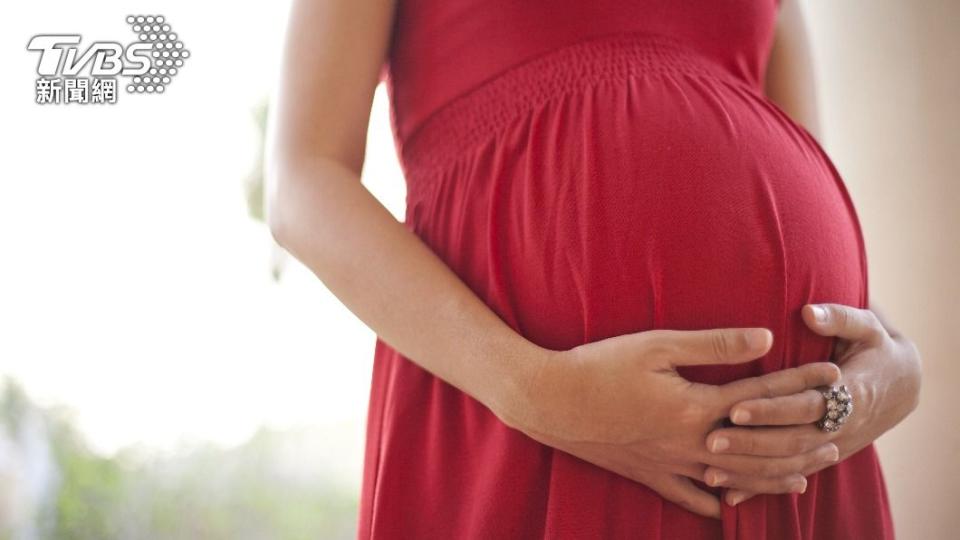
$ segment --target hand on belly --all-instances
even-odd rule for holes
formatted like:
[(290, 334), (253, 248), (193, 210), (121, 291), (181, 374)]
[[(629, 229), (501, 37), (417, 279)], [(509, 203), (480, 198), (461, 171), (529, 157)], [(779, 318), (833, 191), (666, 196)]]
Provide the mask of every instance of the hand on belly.
[(686, 380), (676, 372), (676, 366), (745, 363), (764, 355), (772, 346), (772, 335), (767, 329), (719, 329), (691, 331), (657, 330), (622, 335), (574, 347), (564, 351), (549, 351), (535, 379), (527, 386), (528, 404), (517, 414), (511, 414), (513, 427), (541, 442), (650, 487), (666, 499), (698, 514), (719, 518), (721, 512), (719, 498), (695, 486), (690, 479), (701, 480), (708, 466), (743, 475), (762, 476), (765, 488), (771, 493), (800, 492), (806, 488), (806, 470), (835, 460), (837, 446), (829, 442), (796, 455), (770, 457), (715, 454), (706, 449), (705, 437), (728, 417), (732, 406), (744, 400), (793, 394), (809, 388), (834, 383), (840, 375), (839, 367), (829, 362), (817, 362), (720, 385), (709, 385)]
[[(819, 314), (811, 304), (803, 308), (803, 320), (816, 334), (839, 338), (833, 360), (842, 370), (841, 382), (853, 397), (855, 411), (838, 431), (823, 431), (813, 424), (827, 413), (824, 400), (818, 391), (808, 389), (790, 395), (748, 400), (733, 406), (731, 418), (736, 425), (723, 427), (710, 433), (706, 440), (707, 447), (713, 451), (750, 456), (785, 456), (812, 449), (828, 442), (836, 444), (839, 450), (838, 461), (844, 460), (863, 449), (898, 424), (918, 406), (922, 374), (919, 351), (911, 341), (895, 331), (889, 331), (872, 311), (838, 304), (821, 304)], [(763, 479), (727, 473), (716, 467), (708, 467), (703, 479), (707, 484), (729, 486), (725, 496), (729, 505), (736, 505), (763, 491)], [(812, 474), (832, 464), (826, 462), (804, 473)], [(726, 474), (719, 484), (713, 480), (719, 471)], [(726, 444), (717, 445), (719, 438), (726, 439)]]

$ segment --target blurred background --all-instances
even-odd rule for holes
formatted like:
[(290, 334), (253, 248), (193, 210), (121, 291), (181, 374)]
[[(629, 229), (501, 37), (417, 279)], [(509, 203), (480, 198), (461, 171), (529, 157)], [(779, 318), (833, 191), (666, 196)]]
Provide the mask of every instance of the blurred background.
[[(374, 337), (308, 270), (276, 249), (263, 222), (259, 202), (262, 123), (277, 69), (288, 1), (247, 3), (167, 1), (161, 5), (133, 1), (38, 1), (8, 5), (0, 22), (0, 156), (0, 538), (353, 538)], [(817, 72), (824, 145), (844, 176), (862, 221), (867, 242), (872, 298), (894, 324), (918, 343), (924, 358), (924, 386), (920, 409), (878, 442), (900, 538), (952, 538), (960, 524), (954, 501), (960, 498), (960, 450), (958, 332), (955, 306), (960, 305), (960, 41), (960, 3), (948, 0), (907, 3), (887, 0), (805, 1)], [(120, 94), (117, 105), (35, 105), (36, 55), (25, 48), (32, 35), (44, 33), (80, 33), (85, 40), (132, 41), (127, 14), (163, 14), (193, 54), (163, 95)], [(381, 86), (372, 107), (364, 183), (398, 218), (403, 218), (405, 192), (390, 134), (386, 96)]]

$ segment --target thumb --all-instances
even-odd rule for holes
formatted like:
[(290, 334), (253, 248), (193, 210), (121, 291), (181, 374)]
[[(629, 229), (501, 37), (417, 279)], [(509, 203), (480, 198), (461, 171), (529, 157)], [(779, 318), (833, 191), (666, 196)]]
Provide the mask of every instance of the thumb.
[(880, 342), (886, 333), (880, 321), (872, 311), (839, 304), (828, 304), (807, 304), (802, 308), (801, 315), (808, 327), (815, 332), (824, 336), (833, 336), (853, 341), (861, 341), (873, 344)]
[(688, 331), (668, 330), (657, 330), (657, 339), (662, 341), (668, 351), (669, 358), (664, 359), (672, 366), (721, 364), (734, 364), (745, 363), (765, 355), (772, 345), (773, 337), (771, 332), (764, 328), (726, 328)]

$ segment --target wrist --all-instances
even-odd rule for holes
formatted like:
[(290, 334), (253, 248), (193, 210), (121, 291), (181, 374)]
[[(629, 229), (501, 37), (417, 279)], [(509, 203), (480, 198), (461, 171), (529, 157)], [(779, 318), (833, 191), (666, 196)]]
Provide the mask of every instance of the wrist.
[(510, 427), (527, 433), (537, 424), (536, 419), (542, 407), (542, 380), (545, 368), (555, 361), (558, 352), (541, 347), (525, 339), (516, 358), (494, 397), (490, 408), (501, 421)]

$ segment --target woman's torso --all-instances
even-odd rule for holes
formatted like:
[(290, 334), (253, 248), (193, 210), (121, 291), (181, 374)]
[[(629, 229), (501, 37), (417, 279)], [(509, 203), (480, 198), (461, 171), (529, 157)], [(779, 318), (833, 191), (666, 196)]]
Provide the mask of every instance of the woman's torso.
[[(814, 139), (764, 96), (762, 86), (777, 8), (775, 0), (579, 2), (413, 0), (399, 3), (387, 74), (394, 134), (408, 186), (406, 223), (509, 325), (541, 346), (562, 349), (620, 334), (660, 328), (685, 329), (762, 325), (774, 331), (775, 346), (763, 359), (743, 365), (683, 367), (680, 373), (690, 379), (715, 384), (829, 358), (832, 342), (807, 330), (798, 313), (804, 303), (826, 301), (866, 307), (868, 288), (863, 243), (854, 208), (835, 169)], [(486, 408), (377, 341), (359, 529), (362, 537), (584, 537), (803, 538), (841, 533), (874, 538), (892, 535), (882, 476), (873, 446), (813, 476), (806, 494), (758, 496), (737, 507), (725, 507), (722, 522), (695, 515), (660, 498), (653, 490), (540, 444), (502, 425)]]

